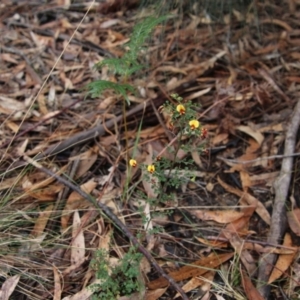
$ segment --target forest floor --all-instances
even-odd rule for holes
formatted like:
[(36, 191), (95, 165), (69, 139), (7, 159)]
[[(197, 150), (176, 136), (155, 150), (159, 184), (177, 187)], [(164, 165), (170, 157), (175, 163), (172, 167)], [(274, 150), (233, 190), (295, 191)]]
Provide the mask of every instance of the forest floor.
[[(126, 46), (135, 25), (156, 12), (151, 5), (141, 8), (136, 1), (78, 1), (71, 4), (66, 0), (54, 0), (42, 5), (37, 1), (19, 1), (5, 0), (0, 3), (0, 209), (0, 299), (74, 299), (120, 299), (180, 299), (176, 285), (180, 286), (188, 299), (299, 299), (300, 194), (298, 169), (300, 150), (298, 127), (300, 120), (300, 5), (293, 1), (254, 1), (243, 11), (237, 7), (217, 18), (193, 5), (188, 11), (169, 8), (170, 19), (156, 26), (143, 48), (138, 61), (146, 66), (126, 79), (111, 73), (107, 67), (95, 68), (96, 64), (106, 58), (121, 58), (128, 50)], [(176, 152), (172, 141), (176, 136), (173, 126), (162, 108), (166, 101), (175, 106), (179, 104), (170, 96), (174, 93), (182, 97), (184, 106), (194, 103), (203, 134), (194, 142), (202, 147), (202, 151), (189, 150)], [(179, 184), (155, 192), (149, 181), (160, 180), (154, 171), (150, 179), (145, 174), (144, 165), (158, 166), (157, 155), (174, 162), (173, 167)], [(136, 89), (136, 93), (128, 93), (127, 101), (111, 89), (94, 98), (86, 87), (95, 80), (107, 80), (115, 83), (126, 82)], [(138, 243), (146, 249), (151, 261), (134, 255), (130, 233), (138, 238)], [(129, 253), (129, 265), (126, 270), (115, 269), (127, 259)], [(162, 199), (161, 193), (167, 195), (170, 201), (150, 202), (150, 198)], [(104, 275), (109, 273), (111, 286), (106, 289)], [(96, 199), (94, 203), (74, 186)], [(191, 161), (187, 169), (182, 162), (186, 159)], [(165, 273), (175, 280), (170, 282), (164, 278)], [(133, 277), (125, 271), (138, 271)], [(138, 166), (130, 165), (130, 159), (134, 159)], [(94, 292), (91, 286), (96, 283), (98, 288)], [(130, 292), (130, 279), (134, 281)], [(155, 263), (163, 269), (161, 273)]]

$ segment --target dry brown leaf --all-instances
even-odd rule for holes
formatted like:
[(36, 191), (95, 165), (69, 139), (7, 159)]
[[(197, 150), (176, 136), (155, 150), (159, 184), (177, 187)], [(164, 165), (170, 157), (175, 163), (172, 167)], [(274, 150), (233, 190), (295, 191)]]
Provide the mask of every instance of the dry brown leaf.
[(6, 279), (6, 280), (3, 284), (0, 291), (0, 299), (3, 300), (9, 300), (9, 298), (15, 289), (19, 281), (20, 277), (20, 275), (17, 275), (10, 277)]
[(52, 213), (52, 210), (54, 206), (53, 203), (45, 208), (45, 210), (39, 213), (39, 216), (35, 222), (35, 224), (33, 230), (32, 229), (31, 234), (34, 238), (39, 236), (42, 235), (49, 219)]
[(198, 218), (202, 220), (208, 221), (212, 220), (219, 223), (229, 223), (234, 221), (244, 216), (244, 212), (239, 212), (235, 210), (216, 210), (210, 211), (206, 210), (188, 210), (189, 212)]
[(49, 112), (47, 108), (46, 102), (45, 100), (45, 96), (42, 94), (40, 94), (37, 99), (38, 104), (40, 113), (43, 115), (43, 116), (48, 114)]
[(255, 210), (255, 206), (247, 206), (249, 207), (245, 207), (241, 208), (244, 214), (242, 217), (226, 225), (226, 227), (221, 231), (220, 236), (224, 236), (228, 239), (227, 233), (236, 233), (240, 235), (247, 235), (251, 234), (248, 229), (249, 225), (249, 221)]
[(53, 184), (41, 189), (36, 190), (32, 190), (32, 189), (26, 191), (26, 194), (38, 200), (36, 201), (38, 202), (49, 201), (53, 201), (57, 199), (57, 194), (62, 190), (64, 186), (61, 184)]
[(252, 284), (251, 280), (245, 271), (241, 270), (241, 274), (242, 282), (243, 287), (248, 300), (264, 300), (264, 299), (260, 294), (253, 284)]
[[(254, 251), (258, 253), (269, 253), (271, 252), (277, 254), (292, 254), (296, 252), (294, 251), (298, 251), (298, 247), (289, 247), (279, 248), (268, 246), (263, 246), (259, 244), (252, 242), (243, 241), (243, 249)], [(212, 248), (228, 248), (228, 242), (223, 240), (219, 241), (217, 239), (213, 240), (209, 239), (209, 240), (198, 237), (195, 237), (199, 242)], [(242, 223), (242, 227), (244, 227), (243, 225)]]
[(215, 146), (222, 143), (226, 143), (228, 140), (228, 138), (229, 134), (227, 133), (221, 133), (217, 135), (212, 139), (212, 144)]
[(260, 128), (259, 130), (261, 133), (273, 131), (276, 132), (280, 132), (284, 131), (284, 127), (282, 123), (276, 123), (274, 124), (268, 125)]
[(246, 241), (243, 245), (243, 248), (246, 249), (254, 251), (260, 253), (266, 253), (285, 254), (292, 254), (296, 251), (298, 250), (297, 247), (282, 248), (278, 248), (269, 246), (263, 246), (258, 244), (247, 242)]
[(168, 287), (164, 288), (160, 288), (153, 290), (148, 290), (146, 293), (145, 300), (156, 300), (160, 298), (166, 291)]
[[(70, 216), (69, 212), (79, 208), (83, 208), (91, 206), (91, 203), (86, 200), (76, 192), (72, 192), (67, 200), (61, 219), (62, 228), (65, 229), (68, 227), (68, 223)], [(93, 180), (95, 179), (92, 179), (87, 182), (83, 184), (80, 188), (88, 194), (90, 194), (93, 189), (97, 186), (97, 183)]]
[(10, 109), (4, 108), (4, 107), (0, 105), (0, 113), (3, 114), (8, 115), (12, 115), (13, 114), (13, 110), (8, 110)]
[(228, 243), (226, 242), (214, 240), (209, 240), (198, 237), (195, 236), (196, 239), (201, 243), (210, 247), (215, 248), (226, 248), (228, 247)]
[(252, 184), (250, 177), (248, 173), (244, 171), (240, 171), (240, 177), (242, 185), (244, 191), (247, 191), (250, 186), (251, 188)]
[(93, 166), (96, 161), (98, 157), (97, 150), (98, 152), (98, 146), (96, 145), (78, 156), (74, 157), (73, 157), (69, 160), (73, 160), (79, 158), (80, 160), (80, 162), (78, 168), (77, 167), (75, 178), (79, 178), (84, 175), (85, 175), (88, 170)]
[(177, 73), (180, 74), (187, 75), (187, 73), (183, 68), (179, 68), (172, 66), (161, 66), (163, 67), (159, 67), (155, 69), (155, 73), (160, 72), (169, 72), (177, 74)]
[[(278, 259), (273, 269), (267, 284), (270, 284), (281, 277), (290, 266), (292, 263), (296, 253), (296, 249), (293, 253), (287, 254), (283, 254), (279, 255)], [(284, 239), (283, 246), (290, 247), (292, 247), (292, 239), (290, 234), (286, 232)]]
[(194, 92), (189, 95), (186, 98), (185, 96), (185, 100), (192, 100), (200, 97), (210, 92), (212, 88), (213, 87), (208, 87), (208, 88)]
[(260, 147), (264, 139), (264, 136), (257, 130), (252, 129), (251, 127), (247, 126), (239, 125), (236, 129), (245, 133), (252, 137), (256, 140), (259, 145)]
[(8, 178), (0, 181), (0, 191), (7, 189), (12, 188), (19, 185), (20, 179), (18, 177), (14, 177), (12, 178)]
[(0, 94), (0, 103), (1, 107), (2, 107), (8, 111), (17, 112), (18, 112), (22, 111), (26, 109), (25, 103), (22, 101), (18, 101), (14, 99), (6, 97), (7, 96), (1, 96)]
[[(201, 286), (201, 290), (203, 290), (202, 286), (205, 284), (206, 284), (210, 285), (206, 288), (209, 289), (210, 289), (211, 285), (211, 281), (212, 283), (215, 275), (215, 272), (209, 271), (205, 273), (200, 277), (194, 277), (190, 279), (187, 283), (182, 286), (183, 291), (186, 293), (187, 293)], [(175, 299), (179, 297), (180, 296), (179, 293), (177, 293), (174, 298)]]
[(13, 55), (6, 53), (2, 53), (4, 54), (0, 54), (0, 60), (3, 61), (9, 62), (17, 65), (19, 63), (17, 62), (19, 61), (15, 60), (14, 55)]
[(114, 188), (113, 184), (111, 184), (106, 187), (104, 194), (101, 195), (101, 198), (97, 199), (102, 203), (103, 203), (111, 209), (114, 214), (118, 216), (121, 221), (125, 224), (125, 222), (124, 215), (123, 217), (120, 213), (120, 210), (115, 201), (115, 199), (121, 195), (121, 192), (119, 188)]
[[(73, 295), (67, 296), (62, 299), (63, 300), (86, 300), (90, 299), (90, 298), (94, 293), (91, 287), (87, 287), (85, 288)], [(94, 284), (101, 283), (97, 280), (92, 283)]]
[[(248, 146), (246, 149), (246, 153), (236, 159), (239, 161), (244, 162), (258, 158), (257, 157), (257, 151), (260, 147), (259, 143), (257, 143), (257, 141), (251, 138), (248, 141)], [(229, 170), (225, 172), (232, 173), (237, 171), (241, 172), (242, 171), (246, 172), (248, 167), (253, 166), (255, 166), (262, 163), (255, 163), (251, 162), (247, 163), (236, 163), (228, 161), (225, 160), (226, 163), (231, 166), (233, 167)]]
[(71, 264), (74, 265), (78, 265), (78, 263), (84, 261), (85, 259), (85, 240), (83, 231), (80, 217), (78, 211), (75, 211), (73, 217), (72, 235), (71, 252)]
[(19, 125), (18, 125), (15, 123), (11, 121), (7, 121), (5, 124), (9, 129), (13, 131), (13, 133), (18, 133), (19, 131), (19, 127), (20, 129)]
[(275, 172), (266, 173), (254, 175), (251, 175), (250, 178), (251, 181), (253, 186), (257, 185), (264, 184), (267, 186), (272, 186), (275, 180), (278, 176), (279, 175), (279, 171), (275, 171)]
[(54, 282), (54, 291), (53, 300), (61, 300), (62, 289), (61, 282), (60, 274), (57, 269), (56, 266), (53, 266)]
[[(213, 269), (220, 265), (231, 258), (235, 254), (233, 253), (219, 254), (213, 253), (206, 257), (201, 259), (187, 266), (182, 267), (177, 271), (170, 272), (168, 275), (172, 277), (176, 281), (181, 281), (193, 277), (200, 276), (206, 273), (208, 269)], [(157, 279), (148, 283), (148, 288), (153, 289), (162, 288), (168, 286), (169, 282), (163, 276)]]
[(218, 181), (223, 188), (227, 191), (241, 197), (241, 201), (247, 202), (244, 204), (247, 205), (255, 206), (257, 214), (268, 224), (270, 224), (270, 215), (266, 208), (264, 207), (262, 203), (253, 196), (245, 192), (239, 190), (230, 186), (224, 182), (218, 177)]
[(244, 241), (240, 238), (237, 232), (231, 232), (224, 230), (222, 232), (226, 237), (229, 241), (231, 245), (235, 250), (243, 264), (249, 274), (255, 274), (256, 268), (257, 270), (256, 262), (250, 252), (251, 251), (246, 250), (243, 245)]
[[(143, 257), (140, 263), (140, 271), (144, 274), (148, 274), (151, 270), (151, 266), (150, 262), (145, 258), (147, 257)], [(153, 250), (156, 243), (157, 239), (154, 235), (150, 235), (147, 240), (148, 240), (148, 243), (146, 248), (149, 253), (152, 253), (152, 249)]]
[(196, 165), (198, 165), (202, 170), (203, 168), (203, 163), (202, 163), (199, 151), (191, 151), (191, 154), (192, 158)]
[(287, 212), (287, 217), (289, 225), (292, 231), (298, 236), (300, 236), (300, 209), (298, 208), (296, 208), (291, 211)]
[[(26, 185), (24, 182), (24, 188), (26, 192), (29, 192), (41, 189), (45, 187), (48, 187), (51, 183), (55, 181), (55, 178), (53, 177), (49, 177), (44, 180), (40, 181), (38, 181), (38, 178), (35, 178), (38, 182), (34, 184), (31, 183), (30, 179), (27, 180)], [(59, 175), (61, 174), (67, 169), (68, 165), (66, 165), (59, 168), (59, 169), (55, 174)], [(54, 189), (55, 191), (55, 188)]]

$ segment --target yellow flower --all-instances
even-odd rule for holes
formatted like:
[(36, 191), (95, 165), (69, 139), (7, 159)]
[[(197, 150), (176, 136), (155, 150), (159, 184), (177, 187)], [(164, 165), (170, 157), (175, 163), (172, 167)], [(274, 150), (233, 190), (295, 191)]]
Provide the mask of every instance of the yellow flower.
[(147, 169), (149, 173), (152, 173), (150, 174), (154, 173), (155, 169), (155, 166), (153, 165), (148, 165)]
[(191, 120), (190, 122), (189, 120), (189, 125), (192, 131), (193, 130), (194, 130), (200, 126), (200, 124), (198, 120)]
[(176, 109), (178, 113), (179, 111), (180, 116), (181, 115), (185, 114), (186, 109), (185, 108), (182, 104), (178, 104), (180, 105), (177, 105)]
[(130, 166), (135, 167), (137, 166), (137, 161), (133, 159), (130, 159), (129, 164)]

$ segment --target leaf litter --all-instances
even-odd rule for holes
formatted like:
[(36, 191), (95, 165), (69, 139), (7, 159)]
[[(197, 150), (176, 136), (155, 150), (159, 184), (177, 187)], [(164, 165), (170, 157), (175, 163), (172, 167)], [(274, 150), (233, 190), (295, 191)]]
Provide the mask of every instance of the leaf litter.
[[(249, 299), (260, 299), (261, 295), (256, 287), (259, 259), (263, 253), (275, 253), (279, 256), (267, 281), (273, 284), (271, 291), (274, 300), (284, 293), (292, 298), (299, 287), (297, 276), (297, 264), (299, 227), (298, 156), (294, 158), (289, 194), (295, 201), (286, 200), (288, 226), (277, 244), (269, 244), (268, 237), (272, 218), (275, 180), (279, 175), (282, 159), (273, 156), (282, 154), (286, 131), (299, 95), (298, 38), (297, 11), (300, 5), (292, 1), (281, 2), (275, 1), (272, 7), (274, 15), (271, 19), (263, 12), (271, 7), (266, 1), (256, 1), (258, 16), (250, 8), (247, 15), (235, 8), (232, 15), (226, 13), (221, 23), (213, 21), (209, 14), (197, 13), (192, 10), (175, 24), (170, 21), (164, 31), (164, 39), (159, 38), (162, 28), (158, 26), (146, 49), (148, 70), (128, 79), (130, 84), (138, 88), (138, 93), (130, 97), (132, 105), (141, 104), (151, 98), (157, 108), (174, 92), (201, 105), (199, 112), (200, 121), (208, 129), (207, 154), (191, 153), (195, 166), (194, 181), (189, 179), (185, 170), (180, 171), (185, 182), (171, 193), (176, 194), (176, 201), (154, 208), (142, 202), (145, 216), (152, 217), (149, 229), (159, 226), (161, 231), (153, 237), (143, 226), (138, 209), (139, 198), (132, 187), (145, 190), (149, 194), (157, 196), (138, 171), (128, 174), (128, 154), (135, 152), (138, 163), (152, 160), (151, 151), (158, 154), (168, 143), (168, 126), (162, 126), (151, 109), (141, 110), (127, 120), (127, 135), (122, 122), (117, 121), (111, 126), (105, 128), (105, 134), (43, 158), (42, 163), (56, 173), (64, 174), (94, 196), (99, 196), (133, 233), (145, 233), (144, 243), (162, 267), (180, 284), (191, 299), (197, 299), (197, 293), (218, 298), (232, 299), (218, 283), (221, 271), (224, 284), (228, 275), (224, 270), (238, 260), (235, 270), (242, 284), (234, 286), (238, 293)], [(135, 23), (136, 8), (133, 1), (124, 1), (122, 9), (116, 0), (112, 4), (95, 2), (70, 4), (66, 1), (53, 1), (41, 6), (29, 2), (25, 4), (6, 1), (7, 9), (0, 16), (1, 46), (0, 56), (1, 178), (0, 184), (1, 198), (1, 293), (6, 300), (11, 295), (20, 299), (55, 299), (86, 299), (93, 293), (87, 287), (95, 281), (95, 272), (88, 265), (96, 249), (103, 248), (109, 250), (109, 260), (118, 264), (129, 245), (129, 241), (76, 192), (68, 190), (56, 181), (22, 162), (23, 153), (33, 158), (53, 146), (122, 114), (122, 100), (107, 89), (99, 97), (91, 99), (82, 88), (94, 80), (103, 79), (118, 82), (118, 78), (103, 68), (101, 72), (93, 66), (106, 57), (119, 57), (125, 53), (123, 46), (127, 41)], [(164, 279), (159, 277), (145, 259), (140, 263), (146, 289), (144, 299), (173, 299), (177, 296)], [(295, 153), (300, 152), (297, 135)], [(121, 192), (127, 186), (128, 190), (124, 199)], [(170, 218), (164, 211), (173, 211)], [(190, 154), (180, 152), (181, 158)], [(165, 157), (173, 155), (166, 150)], [(88, 17), (83, 18), (89, 8)]]

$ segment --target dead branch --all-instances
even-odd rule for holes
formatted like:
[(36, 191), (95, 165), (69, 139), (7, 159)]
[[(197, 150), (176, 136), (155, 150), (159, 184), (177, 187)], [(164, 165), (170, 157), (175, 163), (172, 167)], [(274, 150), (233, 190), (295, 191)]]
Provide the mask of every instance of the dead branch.
[[(268, 243), (277, 244), (282, 238), (286, 228), (286, 208), (285, 208), (291, 177), (291, 172), (293, 165), (293, 156), (291, 156), (294, 152), (296, 140), (297, 132), (299, 128), (300, 120), (300, 101), (298, 101), (290, 122), (287, 128), (284, 153), (285, 158), (283, 159), (280, 174), (274, 183), (275, 197), (269, 235), (267, 241)], [(270, 292), (270, 286), (267, 285), (268, 279), (272, 271), (277, 255), (270, 253), (262, 255), (259, 265), (258, 283), (257, 287), (264, 298), (267, 299)]]

